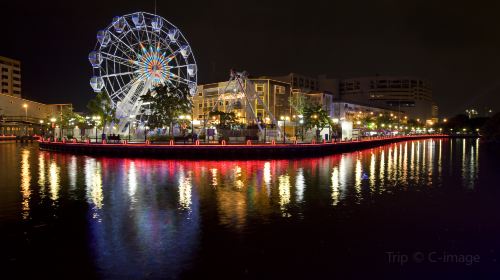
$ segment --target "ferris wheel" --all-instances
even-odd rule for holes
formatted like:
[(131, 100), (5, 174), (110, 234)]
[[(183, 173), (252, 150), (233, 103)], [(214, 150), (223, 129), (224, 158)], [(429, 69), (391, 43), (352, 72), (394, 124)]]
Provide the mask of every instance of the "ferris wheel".
[(132, 14), (114, 17), (111, 24), (97, 33), (97, 43), (95, 49), (89, 54), (88, 58), (93, 68), (93, 75), (90, 81), (90, 85), (95, 92), (106, 91), (116, 109), (116, 116), (119, 120), (119, 131), (122, 131), (136, 119), (141, 119), (147, 105), (142, 102), (140, 97), (160, 84), (175, 88), (187, 86), (192, 96), (196, 93), (197, 79), (197, 65), (189, 43), (178, 28), (160, 16), (144, 12), (137, 12)]

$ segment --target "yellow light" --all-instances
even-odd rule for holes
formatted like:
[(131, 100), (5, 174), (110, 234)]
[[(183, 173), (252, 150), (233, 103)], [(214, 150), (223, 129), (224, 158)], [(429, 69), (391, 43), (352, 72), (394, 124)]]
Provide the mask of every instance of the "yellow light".
[(39, 121), (41, 125), (42, 124), (45, 122), (42, 120)]
[(23, 104), (23, 108), (27, 108), (29, 106), (26, 104), (27, 103)]
[(446, 117), (445, 119), (444, 117), (443, 122), (445, 122), (446, 124), (447, 120)]
[(55, 122), (57, 120), (55, 118), (51, 118), (50, 120), (51, 122)]
[(361, 124), (361, 121), (357, 121), (356, 124), (359, 125)]

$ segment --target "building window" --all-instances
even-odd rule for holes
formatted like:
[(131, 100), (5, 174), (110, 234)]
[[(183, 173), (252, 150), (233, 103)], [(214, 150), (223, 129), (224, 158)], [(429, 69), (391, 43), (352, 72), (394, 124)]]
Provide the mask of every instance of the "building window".
[(258, 92), (264, 92), (264, 85), (255, 85), (255, 90)]
[(284, 94), (285, 92), (285, 87), (277, 85), (275, 87), (275, 93), (278, 94)]

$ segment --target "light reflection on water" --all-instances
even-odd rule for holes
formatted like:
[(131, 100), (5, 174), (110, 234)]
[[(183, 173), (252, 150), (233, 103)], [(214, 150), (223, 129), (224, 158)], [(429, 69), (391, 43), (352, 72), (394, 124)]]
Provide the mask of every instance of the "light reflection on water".
[[(465, 190), (473, 190), (479, 174), (480, 140), (456, 140), (434, 139), (398, 143), (363, 151), (314, 159), (246, 161), (189, 161), (101, 158), (39, 152), (36, 146), (27, 146), (20, 150), (19, 167), (19, 214), (21, 219), (29, 219), (35, 203), (51, 202), (48, 207), (60, 207), (60, 201), (71, 200), (81, 200), (87, 202), (89, 230), (93, 240), (97, 266), (103, 271), (127, 276), (136, 267), (147, 268), (161, 275), (165, 273), (175, 274), (196, 250), (199, 241), (201, 217), (238, 232), (243, 232), (251, 220), (266, 222), (277, 217), (284, 219), (294, 218), (302, 219), (304, 211), (312, 207), (338, 207), (342, 205), (361, 204), (381, 194), (423, 188), (440, 187), (445, 180), (459, 180)], [(121, 272), (116, 272), (115, 267), (123, 267)]]

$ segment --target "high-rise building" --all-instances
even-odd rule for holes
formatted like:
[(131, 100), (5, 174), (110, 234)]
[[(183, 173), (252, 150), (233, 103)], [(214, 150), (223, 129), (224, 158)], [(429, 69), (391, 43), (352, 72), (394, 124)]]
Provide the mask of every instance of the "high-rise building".
[(411, 118), (417, 119), (417, 118), (429, 120), (437, 118), (437, 106), (433, 100), (432, 95), (432, 86), (428, 81), (415, 77), (397, 77), (376, 76), (372, 77), (367, 77), (347, 79), (340, 80), (338, 90), (342, 100), (380, 107), (384, 107), (392, 110), (403, 111)]
[(309, 77), (304, 75), (293, 73), (286, 75), (272, 78), (287, 82), (291, 84), (293, 93), (301, 93), (306, 94), (319, 93), (330, 94), (334, 101), (338, 101), (356, 104), (370, 107), (386, 109), (392, 111), (403, 112), (409, 117), (415, 119), (436, 120), (438, 113), (438, 105), (433, 101), (432, 94), (432, 87), (430, 82), (416, 77), (399, 77), (379, 76), (344, 79), (336, 79), (328, 78), (323, 75), (316, 77)]
[(21, 97), (21, 66), (20, 61), (0, 56), (0, 93), (14, 96)]

